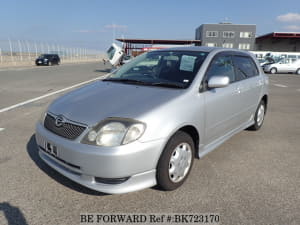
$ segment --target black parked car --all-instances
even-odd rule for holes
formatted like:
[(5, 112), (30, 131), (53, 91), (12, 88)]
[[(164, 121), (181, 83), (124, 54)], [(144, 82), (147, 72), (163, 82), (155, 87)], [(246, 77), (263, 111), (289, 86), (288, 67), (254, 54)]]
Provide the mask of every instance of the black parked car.
[(60, 59), (58, 55), (56, 54), (43, 54), (41, 55), (37, 58), (35, 62), (37, 66), (42, 65), (46, 65), (50, 66), (55, 64), (58, 65), (60, 64)]

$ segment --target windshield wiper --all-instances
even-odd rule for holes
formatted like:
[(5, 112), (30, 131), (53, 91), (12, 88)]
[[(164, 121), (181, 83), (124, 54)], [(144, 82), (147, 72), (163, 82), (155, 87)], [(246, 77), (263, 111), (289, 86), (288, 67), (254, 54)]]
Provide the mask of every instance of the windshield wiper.
[(149, 83), (149, 85), (154, 86), (168, 87), (171, 88), (183, 88), (187, 87), (183, 84), (179, 84), (166, 82), (155, 82), (153, 83)]
[(136, 84), (140, 84), (147, 85), (150, 83), (138, 80), (131, 79), (121, 78), (106, 78), (108, 79), (104, 79), (101, 81), (105, 81), (118, 82), (125, 83)]
[(122, 78), (106, 78), (108, 79), (104, 79), (101, 81), (106, 81), (117, 82), (133, 84), (137, 84), (149, 86), (158, 86), (172, 88), (185, 88), (186, 86), (182, 84), (179, 84), (167, 82), (146, 82), (138, 80)]

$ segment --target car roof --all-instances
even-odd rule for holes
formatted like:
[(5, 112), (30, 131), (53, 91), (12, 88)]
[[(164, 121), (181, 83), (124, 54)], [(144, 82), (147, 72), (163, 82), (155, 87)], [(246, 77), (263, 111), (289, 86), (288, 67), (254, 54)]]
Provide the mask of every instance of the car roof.
[(49, 54), (45, 53), (47, 54), (43, 54), (41, 55), (48, 56), (58, 56), (58, 54)]
[(242, 50), (227, 48), (215, 47), (197, 46), (188, 46), (184, 47), (177, 47), (165, 49), (156, 50), (159, 51), (167, 51), (165, 50), (172, 51), (191, 51), (208, 52), (206, 53), (215, 52), (225, 52), (223, 51), (229, 52), (242, 54), (247, 55), (251, 55), (249, 52)]
[(185, 46), (183, 47), (175, 47), (164, 49), (160, 49), (156, 51), (162, 51), (169, 50), (174, 51), (172, 50), (181, 51), (197, 51), (206, 52), (210, 52), (216, 49), (218, 49), (213, 47), (196, 46)]

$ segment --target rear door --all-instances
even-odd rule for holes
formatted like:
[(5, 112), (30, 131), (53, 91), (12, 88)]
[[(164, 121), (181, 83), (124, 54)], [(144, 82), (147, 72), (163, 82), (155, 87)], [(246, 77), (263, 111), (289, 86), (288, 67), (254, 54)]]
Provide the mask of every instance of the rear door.
[(300, 67), (300, 60), (293, 60), (292, 64), (291, 65), (291, 71), (289, 71), (294, 73), (297, 72), (297, 71)]
[(259, 102), (262, 88), (264, 81), (262, 76), (260, 76), (259, 71), (255, 63), (251, 57), (247, 55), (237, 55), (233, 55), (233, 60), (236, 72), (235, 74), (236, 78), (235, 78), (237, 86), (239, 93), (239, 98), (238, 103), (240, 107), (240, 112), (239, 116), (240, 124), (244, 124), (250, 121), (253, 117)]

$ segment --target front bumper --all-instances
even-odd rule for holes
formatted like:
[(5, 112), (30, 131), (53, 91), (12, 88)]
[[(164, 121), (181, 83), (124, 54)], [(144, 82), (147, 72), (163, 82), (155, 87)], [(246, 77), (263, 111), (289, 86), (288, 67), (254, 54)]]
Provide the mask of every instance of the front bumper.
[[(154, 141), (142, 143), (138, 141), (122, 146), (112, 147), (101, 147), (81, 144), (79, 140), (81, 137), (73, 141), (61, 137), (56, 135), (44, 128), (42, 124), (38, 123), (36, 129), (36, 140), (39, 150), (40, 157), (51, 167), (70, 179), (78, 183), (91, 189), (106, 193), (117, 194), (139, 190), (156, 185), (156, 168), (158, 160), (167, 140), (162, 139)], [(56, 147), (57, 151), (57, 156), (52, 155), (46, 151), (47, 142)], [(112, 184), (104, 181), (108, 179), (124, 180), (124, 182), (120, 182), (116, 184)]]
[(264, 72), (267, 73), (271, 72), (270, 71), (270, 67), (262, 67)]
[(35, 64), (36, 62), (36, 65), (47, 65), (48, 63), (48, 61), (42, 60), (36, 60)]

